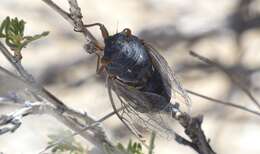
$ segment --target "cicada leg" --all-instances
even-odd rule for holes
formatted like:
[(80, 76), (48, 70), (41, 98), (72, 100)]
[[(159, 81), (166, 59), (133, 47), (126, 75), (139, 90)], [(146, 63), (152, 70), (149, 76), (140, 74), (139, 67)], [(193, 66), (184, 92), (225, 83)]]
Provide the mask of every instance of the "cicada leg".
[(97, 55), (97, 61), (96, 70), (96, 74), (99, 74), (100, 70), (100, 57), (101, 56)]
[[(109, 34), (106, 28), (103, 24), (99, 23), (94, 23), (92, 24), (84, 25), (84, 27), (88, 27), (99, 26), (99, 27), (101, 31), (102, 36), (104, 40), (109, 37)], [(100, 65), (101, 59), (100, 55), (97, 54), (98, 58), (97, 56), (97, 63), (96, 72), (97, 74), (101, 73), (104, 69), (105, 68), (101, 66), (100, 68)], [(100, 50), (101, 51), (105, 50), (104, 49), (99, 43), (95, 43), (96, 48)]]
[(104, 40), (109, 37), (109, 34), (106, 28), (103, 24), (99, 23), (94, 23), (92, 24), (84, 25), (84, 27), (88, 27), (99, 26), (100, 30), (101, 30), (102, 36)]

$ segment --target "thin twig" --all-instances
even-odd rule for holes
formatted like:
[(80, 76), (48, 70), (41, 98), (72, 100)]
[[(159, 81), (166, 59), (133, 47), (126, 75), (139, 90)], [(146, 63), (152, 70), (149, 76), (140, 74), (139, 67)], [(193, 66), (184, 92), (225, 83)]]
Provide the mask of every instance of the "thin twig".
[(245, 112), (250, 113), (255, 115), (260, 116), (260, 112), (252, 110), (240, 105), (238, 105), (234, 103), (220, 100), (206, 96), (190, 90), (186, 89), (187, 92), (193, 95), (200, 97), (204, 99), (209, 100), (216, 103), (224, 105), (230, 107), (238, 109)]
[(84, 48), (86, 51), (87, 52), (91, 54), (91, 53), (95, 53), (98, 55), (100, 55), (97, 48), (96, 48), (95, 44), (97, 44), (97, 39), (86, 29), (82, 20), (82, 16), (80, 8), (76, 0), (68, 0), (70, 7), (70, 14), (65, 11), (58, 6), (51, 0), (41, 0), (45, 3), (55, 11), (59, 14), (73, 26), (74, 30), (83, 34), (84, 37), (86, 42), (84, 46), (85, 46)]
[(216, 154), (212, 148), (209, 143), (209, 141), (206, 137), (204, 132), (202, 129), (203, 116), (200, 115), (195, 117), (192, 117), (188, 114), (182, 113), (178, 119), (179, 123), (184, 127), (185, 131), (184, 131), (186, 135), (190, 138), (191, 142), (188, 142), (188, 140), (184, 140), (184, 144), (191, 146), (192, 148), (200, 154)]
[[(68, 107), (61, 101), (51, 93), (45, 89), (35, 81), (33, 77), (27, 73), (25, 69), (22, 66), (20, 62), (17, 63), (6, 47), (1, 43), (0, 45), (0, 49), (5, 56), (9, 61), (15, 68), (21, 76), (23, 81), (28, 85), (36, 97), (41, 101), (46, 101), (51, 103), (61, 111), (57, 112), (53, 112), (53, 116), (63, 123), (75, 132), (79, 132), (82, 137), (89, 141), (94, 145), (98, 146), (101, 150), (104, 144), (112, 145), (108, 139), (102, 127), (96, 126), (94, 130), (92, 127), (92, 133), (86, 132), (85, 131), (81, 132), (82, 128), (86, 125), (79, 122), (85, 120), (86, 124), (92, 123), (88, 121), (95, 122), (94, 118), (91, 117), (85, 113), (81, 113)], [(43, 1), (48, 4), (60, 14), (63, 14), (63, 17), (71, 23), (73, 24), (74, 28), (78, 26), (78, 21), (81, 21), (82, 16), (72, 14), (75, 12), (79, 13), (80, 11), (75, 0), (69, 1), (70, 7), (70, 14), (64, 11), (56, 5), (56, 4), (49, 0)], [(95, 39), (91, 34), (84, 26), (82, 21), (81, 27), (82, 25), (82, 31), (88, 43), (94, 45)], [(9, 72), (13, 77), (19, 78), (14, 75)], [(78, 18), (77, 22), (74, 21)]]
[[(16, 62), (18, 61), (13, 57), (15, 56), (12, 56), (10, 51), (6, 48), (2, 42), (0, 42), (0, 50), (3, 54), (5, 57), (15, 69), (19, 74), (22, 77), (23, 81), (24, 82), (25, 82), (31, 86), (35, 93), (45, 96), (46, 99), (52, 103), (60, 108), (64, 108), (65, 106), (65, 104), (63, 103), (55, 97), (49, 92), (36, 82), (32, 75), (27, 72), (21, 64), (21, 61)], [(19, 77), (17, 77), (8, 71), (3, 68), (0, 69), (5, 72), (11, 76), (15, 77), (15, 78), (19, 79)]]
[[(83, 132), (98, 125), (105, 120), (111, 117), (115, 114), (116, 114), (116, 111), (114, 111), (108, 114), (96, 121), (86, 126), (79, 131), (78, 132), (74, 132), (74, 133), (68, 136), (62, 137), (64, 138), (59, 139), (52, 144), (47, 146), (47, 147), (40, 151), (39, 154), (43, 153), (55, 146), (62, 142), (68, 138), (74, 137), (74, 136), (78, 135)], [(119, 111), (121, 110), (123, 109), (119, 109)]]
[[(80, 131), (82, 128), (82, 124), (78, 124), (80, 120), (75, 121), (68, 117), (63, 116), (68, 110), (68, 115), (71, 113), (75, 112), (75, 110), (73, 110), (68, 107), (62, 102), (57, 98), (45, 89), (35, 82), (35, 81), (32, 76), (28, 77), (29, 72), (28, 74), (25, 70), (20, 63), (16, 63), (13, 59), (12, 55), (10, 53), (4, 46), (0, 41), (0, 49), (4, 54), (11, 64), (15, 67), (18, 72), (23, 78), (24, 79), (21, 79), (15, 75), (1, 67), (1, 71), (3, 71), (8, 74), (8, 75), (24, 82), (29, 86), (31, 91), (36, 94), (34, 95), (36, 96), (40, 96), (58, 108), (58, 109), (63, 112), (55, 113), (55, 112), (51, 115), (53, 115), (60, 121), (76, 132)], [(100, 145), (100, 148), (104, 147), (102, 146), (102, 142), (104, 142), (108, 144), (112, 144), (108, 141), (106, 135), (101, 138), (96, 137), (94, 139), (90, 134), (83, 132), (85, 133), (80, 133), (80, 135), (91, 142), (95, 145)], [(102, 128), (98, 128), (94, 130), (96, 131), (96, 136), (100, 136), (101, 137), (101, 136), (97, 134), (104, 134), (104, 132)], [(87, 119), (92, 119), (92, 121), (96, 121), (94, 119), (85, 114), (84, 114), (77, 118), (85, 119), (87, 116)], [(78, 115), (80, 115), (79, 112)], [(97, 140), (100, 139), (99, 141)]]
[[(78, 111), (72, 109), (67, 106), (64, 105), (61, 112), (60, 108), (55, 104), (53, 104), (56, 108), (57, 106), (57, 113), (56, 111), (51, 114), (52, 115), (57, 119), (63, 123), (68, 127), (74, 131), (76, 132), (80, 132), (80, 131), (82, 128), (82, 124), (79, 123), (80, 119), (87, 120), (85, 119), (89, 119), (85, 122), (87, 123), (91, 123), (89, 121), (95, 121), (94, 119), (85, 113), (84, 114)], [(50, 93), (48, 93), (52, 96), (47, 95), (43, 95), (46, 93), (39, 90), (40, 89), (35, 89), (35, 88), (30, 82), (26, 81), (25, 80), (18, 77), (7, 70), (1, 67), (0, 66), (0, 70), (3, 74), (4, 73), (10, 77), (10, 78), (14, 78), (14, 80), (25, 83), (25, 85), (31, 90), (29, 91), (34, 91), (36, 92), (36, 96), (40, 96), (40, 98), (37, 97), (38, 102), (39, 101), (43, 101), (46, 100), (47, 97), (50, 97), (50, 99), (54, 99), (54, 101), (57, 101), (57, 98)], [(96, 137), (91, 137), (93, 136), (87, 133), (88, 132), (83, 132), (79, 133), (81, 136), (86, 139), (93, 143), (95, 145), (101, 144), (100, 147), (102, 147), (102, 143), (103, 142), (108, 143), (106, 144), (111, 144), (109, 140), (108, 141), (106, 135), (102, 136), (101, 135), (101, 134), (105, 134), (103, 129), (100, 127), (96, 126), (92, 131)], [(79, 120), (75, 121), (69, 117), (74, 116), (74, 118), (79, 118)], [(97, 143), (100, 142), (101, 142), (101, 143)]]
[[(1, 135), (8, 132), (12, 132), (12, 133), (17, 129), (19, 128), (22, 123), (22, 118), (29, 115), (35, 114), (50, 113), (47, 111), (51, 110), (55, 109), (55, 108), (45, 103), (41, 102), (35, 102), (25, 101), (27, 102), (22, 102), (27, 105), (25, 106), (20, 109), (19, 109), (16, 111), (6, 115), (1, 115), (0, 118), (0, 126), (4, 128), (0, 128), (0, 135)], [(21, 101), (20, 103), (22, 103)]]
[(73, 26), (74, 22), (69, 13), (60, 8), (59, 6), (52, 1), (50, 0), (41, 0), (44, 2), (54, 10), (57, 12), (66, 20), (71, 24), (72, 24)]
[(191, 147), (193, 149), (196, 151), (198, 151), (198, 147), (186, 139), (180, 135), (176, 133), (175, 136), (175, 141), (180, 144)]
[(238, 85), (238, 86), (252, 101), (258, 108), (259, 110), (260, 108), (260, 103), (258, 101), (253, 95), (248, 88), (241, 84), (237, 79), (233, 77), (232, 73), (231, 73), (224, 67), (216, 62), (213, 61), (196, 53), (192, 51), (190, 51), (190, 55), (191, 55), (208, 64), (214, 66), (226, 74), (234, 84)]
[(35, 82), (32, 76), (28, 73), (26, 71), (22, 66), (21, 63), (21, 61), (17, 61), (15, 58), (4, 45), (1, 41), (0, 44), (0, 50), (6, 58), (10, 63), (16, 70), (21, 76), (22, 78), (31, 82)]

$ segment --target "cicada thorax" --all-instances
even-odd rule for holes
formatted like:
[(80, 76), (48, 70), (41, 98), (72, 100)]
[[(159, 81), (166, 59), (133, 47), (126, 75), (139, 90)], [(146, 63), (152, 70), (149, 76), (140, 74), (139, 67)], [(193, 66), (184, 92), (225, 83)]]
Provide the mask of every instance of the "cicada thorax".
[[(123, 32), (116, 34), (105, 39), (105, 46), (103, 60), (109, 61), (106, 67), (108, 74), (114, 76), (125, 84), (134, 88), (141, 92), (147, 102), (149, 107), (149, 111), (156, 111), (160, 110), (166, 106), (170, 101), (171, 97), (167, 91), (163, 82), (161, 75), (158, 70), (154, 66), (146, 48), (143, 43), (140, 39), (133, 35), (128, 35)], [(143, 112), (147, 109), (140, 109), (140, 104), (136, 104), (135, 110)]]
[(130, 35), (132, 36), (126, 36), (126, 35), (122, 33), (118, 33), (118, 34), (112, 36), (105, 40), (105, 46), (103, 59), (108, 59), (112, 62), (111, 63), (107, 65), (107, 69), (108, 73), (117, 76), (122, 80), (128, 83), (133, 83), (140, 84), (146, 80), (146, 79), (150, 74), (152, 70), (152, 65), (148, 55), (145, 51), (145, 49), (140, 42), (137, 37)]

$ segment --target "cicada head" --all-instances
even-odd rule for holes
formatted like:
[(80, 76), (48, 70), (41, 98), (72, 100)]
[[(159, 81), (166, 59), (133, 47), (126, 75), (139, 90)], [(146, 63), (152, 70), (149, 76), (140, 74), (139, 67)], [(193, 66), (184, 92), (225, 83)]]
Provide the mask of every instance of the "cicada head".
[(136, 40), (138, 38), (134, 36), (131, 33), (130, 29), (126, 28), (121, 32), (114, 35), (110, 36), (105, 39), (105, 45), (104, 54), (103, 58), (109, 60), (107, 59), (111, 60), (115, 59), (117, 56), (121, 55), (125, 48), (127, 48), (128, 43)]
[(121, 32), (114, 35), (108, 37), (105, 41), (104, 55), (101, 60), (102, 64), (106, 66), (107, 70), (108, 73), (118, 77), (127, 82), (136, 82), (134, 83), (141, 81), (145, 78), (146, 74), (148, 74), (152, 67), (151, 64), (149, 57), (143, 45), (141, 40), (137, 37), (133, 35), (132, 35), (130, 30), (126, 28)]

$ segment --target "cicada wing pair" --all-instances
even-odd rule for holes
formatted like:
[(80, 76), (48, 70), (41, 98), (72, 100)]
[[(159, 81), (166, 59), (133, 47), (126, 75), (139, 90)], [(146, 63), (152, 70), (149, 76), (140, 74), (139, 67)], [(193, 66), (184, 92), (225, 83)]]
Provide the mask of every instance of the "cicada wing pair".
[[(139, 138), (142, 138), (143, 136), (139, 128), (140, 128), (141, 125), (143, 128), (155, 131), (162, 136), (166, 137), (167, 138), (171, 138), (173, 137), (175, 133), (168, 123), (164, 121), (163, 116), (161, 116), (165, 113), (158, 111), (154, 112), (148, 110), (151, 109), (148, 105), (144, 103), (149, 100), (145, 97), (143, 93), (131, 87), (130, 88), (126, 85), (117, 80), (112, 80), (108, 79), (107, 81), (109, 97), (112, 104), (113, 109), (116, 110), (116, 113), (119, 118), (128, 128), (131, 132)], [(113, 89), (114, 93), (111, 93)]]
[[(166, 61), (151, 45), (144, 43), (145, 46), (154, 66), (160, 73), (162, 77), (164, 86), (171, 97), (169, 104), (162, 108), (156, 110), (146, 101), (156, 101), (159, 105), (161, 98), (152, 93), (146, 92), (141, 91), (136, 88), (127, 85), (123, 83), (119, 80), (114, 78), (107, 78), (107, 84), (109, 96), (114, 110), (117, 110), (116, 114), (123, 123), (138, 137), (142, 137), (142, 136), (138, 128), (143, 127), (151, 131), (154, 131), (158, 134), (168, 139), (175, 137), (175, 132), (172, 126), (172, 121), (173, 119), (169, 113), (165, 111), (168, 106), (174, 106), (177, 102), (180, 106), (182, 108), (187, 110), (181, 110), (181, 112), (190, 112), (191, 102), (186, 92), (176, 78), (176, 77)], [(113, 89), (114, 93), (111, 93)]]
[(174, 72), (170, 67), (166, 60), (165, 60), (163, 56), (162, 57), (154, 47), (147, 43), (144, 43), (145, 46), (152, 60), (152, 62), (156, 68), (160, 73), (163, 79), (163, 82), (165, 87), (170, 93), (171, 99), (170, 103), (174, 104), (178, 103), (180, 105), (180, 109), (182, 112), (191, 113), (191, 101), (186, 91), (181, 84), (178, 79)]

